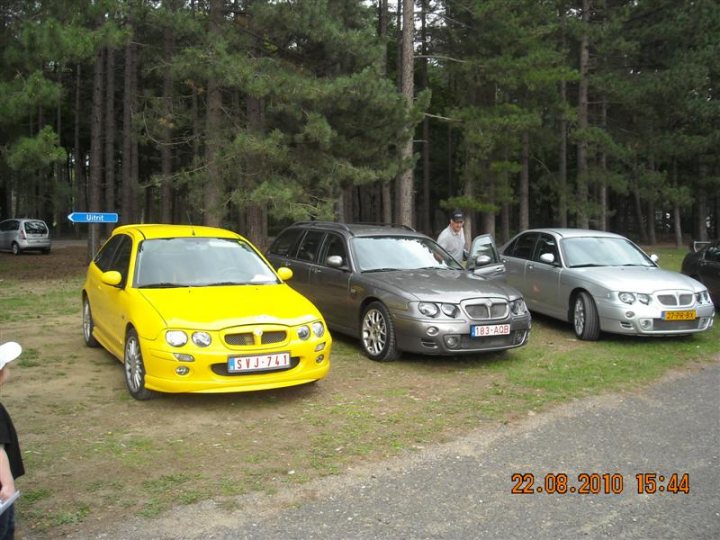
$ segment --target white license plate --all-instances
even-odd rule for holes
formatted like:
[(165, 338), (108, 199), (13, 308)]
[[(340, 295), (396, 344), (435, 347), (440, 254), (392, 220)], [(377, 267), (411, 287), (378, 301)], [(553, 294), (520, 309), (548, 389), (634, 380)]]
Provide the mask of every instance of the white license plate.
[(471, 337), (483, 337), (501, 335), (506, 335), (510, 334), (510, 324), (502, 324), (500, 325), (475, 325), (471, 327)]
[(290, 353), (286, 352), (252, 356), (229, 357), (228, 361), (228, 373), (248, 372), (263, 371), (286, 368), (290, 366)]

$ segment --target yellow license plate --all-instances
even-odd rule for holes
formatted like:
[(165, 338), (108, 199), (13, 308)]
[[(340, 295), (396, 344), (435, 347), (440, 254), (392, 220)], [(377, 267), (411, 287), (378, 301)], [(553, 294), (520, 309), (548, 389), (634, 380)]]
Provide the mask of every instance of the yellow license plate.
[(684, 311), (667, 311), (663, 312), (663, 319), (672, 321), (695, 320), (696, 318), (696, 310), (686, 310)]

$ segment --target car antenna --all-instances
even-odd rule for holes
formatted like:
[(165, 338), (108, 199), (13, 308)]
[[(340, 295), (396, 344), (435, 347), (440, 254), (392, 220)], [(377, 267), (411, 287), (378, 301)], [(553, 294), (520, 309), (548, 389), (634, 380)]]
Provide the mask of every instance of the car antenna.
[(196, 236), (196, 232), (195, 232), (191, 217), (189, 212), (186, 208), (186, 213), (188, 220), (188, 222), (191, 228), (192, 236)]

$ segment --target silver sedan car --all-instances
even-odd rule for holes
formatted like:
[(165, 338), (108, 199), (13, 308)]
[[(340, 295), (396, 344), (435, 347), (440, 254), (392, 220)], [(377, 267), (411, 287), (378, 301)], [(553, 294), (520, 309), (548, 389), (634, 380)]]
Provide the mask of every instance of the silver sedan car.
[[(531, 320), (521, 294), (504, 283), (482, 277), (483, 268), (473, 272), (465, 269), (432, 239), (411, 229), (402, 227), (326, 222), (300, 222), (281, 232), (270, 248), (267, 257), (273, 265), (290, 267), (294, 274), (290, 285), (311, 300), (321, 310), (331, 330), (359, 338), (365, 354), (376, 362), (396, 359), (402, 351), (432, 355), (453, 355), (510, 349), (527, 344)], [(478, 254), (478, 265), (487, 266), (491, 261), (489, 256)]]
[(601, 231), (557, 228), (528, 230), (519, 234), (501, 249), (506, 268), (507, 283), (522, 291), (530, 310), (572, 323), (577, 337), (586, 340), (597, 340), (601, 332), (654, 336), (691, 334), (708, 330), (713, 324), (714, 308), (706, 287), (699, 282), (679, 273), (660, 269), (656, 264), (657, 256), (650, 257), (628, 239), (620, 235)]

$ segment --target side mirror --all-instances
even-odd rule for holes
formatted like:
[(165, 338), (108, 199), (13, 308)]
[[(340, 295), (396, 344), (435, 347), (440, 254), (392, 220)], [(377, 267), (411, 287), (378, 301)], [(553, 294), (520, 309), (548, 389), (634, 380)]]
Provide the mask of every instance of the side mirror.
[(492, 262), (492, 258), (487, 255), (481, 255), (477, 256), (474, 262), (476, 267), (486, 266)]
[(334, 268), (341, 268), (343, 265), (343, 259), (341, 256), (337, 255), (334, 255), (327, 257), (325, 262), (327, 266)]
[(657, 263), (659, 260), (659, 259), (658, 255), (657, 255), (653, 253), (653, 254), (650, 255), (650, 258), (653, 263)]
[(101, 280), (104, 284), (115, 287), (121, 283), (122, 279), (122, 275), (117, 271), (110, 271), (104, 272), (101, 276)]
[(290, 268), (286, 267), (281, 267), (277, 269), (277, 274), (279, 278), (283, 281), (287, 281), (290, 280), (293, 276), (293, 272)]
[(540, 256), (540, 261), (545, 263), (548, 264), (554, 264), (555, 260), (555, 258), (554, 254), (550, 253), (545, 253)]

